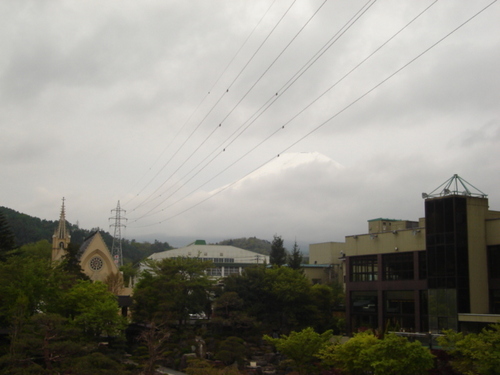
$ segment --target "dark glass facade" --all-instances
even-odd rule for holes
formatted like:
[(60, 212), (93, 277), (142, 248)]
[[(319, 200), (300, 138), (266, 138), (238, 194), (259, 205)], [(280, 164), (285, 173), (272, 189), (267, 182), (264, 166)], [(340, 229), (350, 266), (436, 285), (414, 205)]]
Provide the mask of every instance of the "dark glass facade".
[(500, 314), (500, 245), (494, 245), (492, 246), (488, 246), (488, 261), (489, 283), (490, 305), (490, 309), (493, 314)]
[(414, 267), (413, 252), (405, 252), (403, 253), (384, 254), (382, 257), (383, 267), (383, 280), (412, 280), (414, 277)]
[(470, 308), (467, 225), (467, 202), (465, 197), (459, 196), (451, 196), (437, 199), (430, 199), (425, 201), (426, 234), (427, 262), (427, 276), (429, 292), (429, 329), (437, 331), (446, 328), (457, 329), (456, 313), (470, 313)]

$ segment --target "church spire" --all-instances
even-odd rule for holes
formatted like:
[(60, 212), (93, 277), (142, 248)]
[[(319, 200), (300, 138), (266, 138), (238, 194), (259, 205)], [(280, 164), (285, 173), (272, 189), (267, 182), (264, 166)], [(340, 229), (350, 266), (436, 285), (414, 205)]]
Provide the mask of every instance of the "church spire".
[(52, 253), (52, 260), (55, 261), (61, 259), (65, 254), (67, 250), (68, 246), (70, 242), (70, 236), (68, 231), (66, 227), (65, 208), (65, 199), (63, 196), (62, 200), (62, 204), (58, 226), (55, 231), (53, 236)]
[(66, 229), (65, 209), (65, 199), (63, 196), (62, 201), (62, 208), (61, 208), (59, 224), (55, 234), (58, 238), (65, 238), (67, 234)]

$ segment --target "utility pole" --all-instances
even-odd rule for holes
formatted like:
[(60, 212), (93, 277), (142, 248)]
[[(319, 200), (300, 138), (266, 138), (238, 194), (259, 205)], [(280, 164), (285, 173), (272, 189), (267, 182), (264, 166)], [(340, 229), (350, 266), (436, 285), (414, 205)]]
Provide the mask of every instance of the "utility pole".
[(116, 209), (112, 209), (111, 212), (116, 214), (108, 219), (110, 220), (114, 219), (114, 224), (110, 224), (110, 227), (114, 227), (114, 233), (112, 246), (111, 253), (113, 257), (115, 264), (119, 267), (123, 265), (122, 247), (121, 228), (125, 228), (127, 226), (121, 222), (127, 220), (122, 214), (124, 215), (126, 211), (120, 208), (120, 201), (118, 201)]

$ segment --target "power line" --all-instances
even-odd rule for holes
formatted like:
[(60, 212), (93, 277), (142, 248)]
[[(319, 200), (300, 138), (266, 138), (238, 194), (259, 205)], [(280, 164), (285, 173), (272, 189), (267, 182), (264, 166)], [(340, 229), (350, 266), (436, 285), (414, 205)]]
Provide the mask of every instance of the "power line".
[[(288, 13), (297, 0), (294, 0), (264, 39), (256, 50), (236, 76), (231, 83), (218, 99), (216, 102), (198, 124), (184, 141), (177, 149), (169, 160), (163, 166), (153, 179), (166, 167), (194, 134), (217, 106), (230, 89), (257, 54), (267, 41)], [(141, 203), (131, 210), (134, 211), (145, 203), (163, 186), (168, 182), (175, 172), (173, 172), (170, 176)], [(190, 153), (190, 156), (186, 159), (176, 171), (184, 165), (195, 153)], [(213, 134), (221, 124), (214, 129), (211, 134)], [(202, 146), (200, 144), (197, 149)], [(202, 144), (208, 140), (206, 139)], [(152, 182), (152, 179), (148, 184)]]
[[(279, 152), (279, 153), (246, 174), (242, 177), (223, 187), (213, 194), (193, 205), (183, 210), (178, 213), (151, 225), (144, 225), (147, 226), (157, 225), (172, 219), (196, 207), (219, 194), (269, 163), (281, 154), (287, 151), (292, 147), (306, 138), (330, 122), (334, 119), (357, 103), (365, 97), (388, 81), (428, 52), (468, 23), (494, 4), (498, 0), (494, 0), (448, 33), (403, 65), (363, 94), (317, 126), (309, 132), (290, 144)], [(169, 206), (170, 207), (180, 201), (178, 201)], [(228, 167), (221, 172), (222, 173), (230, 167)], [(195, 190), (195, 191), (199, 189), (202, 185)], [(164, 210), (162, 210), (157, 212), (158, 213)]]
[[(362, 6), (334, 35), (307, 63), (300, 68), (298, 72), (294, 74), (295, 80), (291, 79), (287, 81), (288, 86), (282, 93), (286, 92), (302, 75), (306, 71), (348, 30), (366, 13), (377, 0), (370, 0)], [(240, 100), (224, 118), (221, 122), (205, 139), (197, 148), (155, 191), (148, 196), (147, 200), (169, 181), (172, 176), (187, 162), (213, 134), (221, 125), (224, 120), (228, 117), (269, 70), (279, 58), (299, 35), (322, 8), (326, 2), (325, 0), (317, 9), (301, 28), (291, 39), (287, 45), (282, 50), (264, 72), (243, 96)], [(229, 141), (252, 117), (255, 117), (244, 130), (239, 133), (230, 143), (223, 148), (223, 152), (252, 124), (278, 99), (271, 97), (265, 104), (235, 131), (192, 169), (183, 177), (188, 175), (197, 168), (219, 149), (224, 143)], [(215, 156), (192, 176), (191, 178), (182, 185), (183, 186), (215, 160), (221, 154), (220, 152)], [(158, 205), (163, 203), (180, 189), (178, 188)], [(156, 208), (154, 207), (139, 217), (141, 218), (146, 216)], [(259, 111), (265, 106), (264, 112), (259, 113)], [(162, 194), (152, 199), (156, 199), (162, 196)], [(287, 13), (293, 4), (293, 2), (287, 11)]]

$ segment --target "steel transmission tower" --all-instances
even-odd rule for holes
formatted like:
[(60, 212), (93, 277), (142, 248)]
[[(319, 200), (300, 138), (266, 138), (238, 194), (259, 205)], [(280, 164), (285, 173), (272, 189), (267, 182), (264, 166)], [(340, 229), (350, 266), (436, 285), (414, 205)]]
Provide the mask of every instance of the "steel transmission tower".
[(109, 218), (109, 220), (114, 219), (114, 224), (110, 224), (110, 227), (114, 227), (114, 233), (112, 247), (111, 251), (115, 264), (119, 267), (123, 265), (122, 247), (121, 228), (127, 226), (121, 222), (128, 220), (123, 216), (126, 211), (120, 208), (120, 202), (119, 200), (116, 209), (112, 209), (111, 213), (115, 212), (115, 216)]

